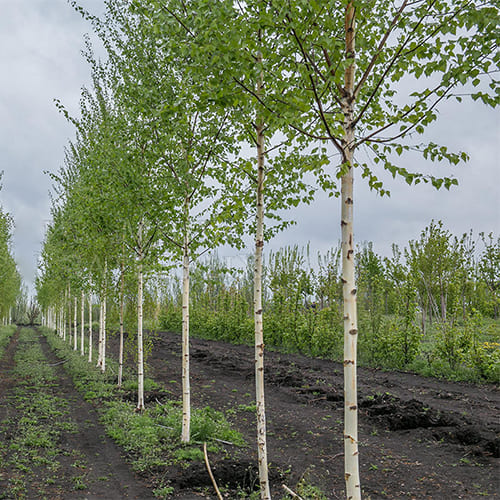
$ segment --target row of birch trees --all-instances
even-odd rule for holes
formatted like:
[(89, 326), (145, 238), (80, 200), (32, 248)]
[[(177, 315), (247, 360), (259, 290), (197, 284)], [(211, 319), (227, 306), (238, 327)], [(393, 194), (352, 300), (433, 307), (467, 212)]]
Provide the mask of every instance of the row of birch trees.
[(115, 288), (123, 301), (125, 275), (136, 275), (137, 307), (138, 410), (143, 410), (143, 280), (173, 267), (182, 268), (182, 367), (183, 409), (182, 441), (189, 441), (190, 403), (189, 366), (189, 281), (191, 264), (205, 252), (224, 244), (242, 248), (251, 234), (255, 242), (253, 284), (257, 434), (261, 499), (271, 498), (267, 467), (264, 385), (264, 337), (262, 295), (262, 254), (265, 241), (288, 224), (282, 210), (312, 201), (318, 187), (341, 199), (341, 219), (345, 389), (345, 441), (346, 497), (361, 498), (358, 459), (356, 368), (357, 321), (353, 221), (353, 180), (355, 171), (383, 196), (389, 192), (379, 179), (383, 170), (412, 184), (425, 183), (448, 188), (457, 182), (452, 177), (412, 171), (397, 164), (398, 156), (421, 154), (423, 158), (457, 164), (468, 156), (425, 139), (424, 129), (438, 118), (437, 107), (449, 98), (462, 99), (464, 93), (491, 107), (499, 102), (495, 74), (498, 58), (498, 10), (493, 2), (453, 0), (426, 0), (387, 2), (380, 0), (310, 2), (282, 0), (257, 1), (105, 0), (106, 12), (100, 19), (72, 2), (89, 22), (107, 52), (105, 61), (97, 60), (88, 41), (85, 54), (92, 71), (93, 87), (82, 91), (79, 117), (70, 116), (60, 102), (60, 109), (75, 126), (77, 137), (67, 146), (64, 166), (54, 174), (55, 190), (53, 218), (44, 243), (41, 271), (37, 285), (38, 299), (52, 325), (76, 315), (77, 301), (93, 295), (101, 303), (98, 363), (105, 369), (106, 301)]
[[(12, 324), (14, 310), (22, 292), (22, 281), (12, 251), (12, 242), (13, 220), (9, 213), (5, 212), (0, 204), (0, 321), (4, 324)], [(0, 172), (0, 182), (2, 177), (3, 172)], [(2, 187), (0, 183), (0, 191)]]

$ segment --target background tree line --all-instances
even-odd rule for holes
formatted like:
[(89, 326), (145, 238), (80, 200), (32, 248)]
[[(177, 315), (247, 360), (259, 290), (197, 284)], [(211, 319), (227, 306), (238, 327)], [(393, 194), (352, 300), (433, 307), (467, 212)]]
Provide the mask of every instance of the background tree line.
[[(360, 328), (360, 360), (362, 364), (390, 369), (413, 369), (429, 374), (496, 381), (499, 375), (500, 347), (499, 307), (500, 301), (500, 240), (491, 234), (475, 236), (470, 232), (459, 237), (452, 234), (439, 222), (433, 222), (403, 248), (393, 245), (391, 257), (383, 257), (376, 253), (371, 242), (360, 244), (357, 254), (358, 305)], [(264, 305), (266, 320), (267, 344), (277, 348), (338, 360), (342, 360), (342, 301), (339, 248), (335, 247), (324, 254), (314, 254), (310, 248), (295, 245), (270, 253), (265, 260), (264, 280), (265, 284)], [(216, 253), (197, 266), (192, 273), (191, 312), (191, 329), (195, 335), (232, 342), (250, 343), (252, 339), (252, 258), (244, 269), (230, 269)], [(163, 291), (161, 316), (155, 327), (179, 332), (179, 286), (173, 277)]]
[[(11, 216), (0, 206), (0, 320), (4, 324), (10, 324), (13, 319), (20, 320), (25, 308), (17, 307), (18, 300), (22, 298), (26, 303), (26, 296), (22, 294), (22, 282), (12, 251), (12, 242), (13, 220)], [(0, 172), (0, 182), (2, 177), (3, 172)], [(3, 186), (0, 184), (0, 191)]]

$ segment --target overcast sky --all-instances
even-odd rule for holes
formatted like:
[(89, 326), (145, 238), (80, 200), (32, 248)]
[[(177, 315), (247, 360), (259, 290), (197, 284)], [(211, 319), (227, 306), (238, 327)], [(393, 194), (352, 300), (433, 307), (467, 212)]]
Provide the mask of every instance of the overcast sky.
[[(73, 135), (73, 129), (56, 110), (52, 99), (59, 98), (71, 112), (77, 113), (81, 87), (89, 82), (89, 69), (81, 55), (84, 34), (90, 31), (88, 24), (63, 0), (0, 0), (0, 170), (4, 170), (3, 188), (0, 192), (0, 203), (15, 219), (14, 248), (15, 256), (26, 284), (31, 287), (46, 225), (50, 218), (50, 179), (43, 171), (57, 171), (62, 165), (65, 146)], [(393, 242), (403, 245), (419, 236), (420, 232), (432, 219), (441, 220), (449, 230), (458, 235), (469, 230), (500, 233), (500, 210), (499, 113), (478, 104), (457, 104), (449, 102), (441, 109), (438, 121), (428, 132), (428, 137), (453, 149), (466, 151), (471, 157), (469, 164), (454, 168), (435, 166), (438, 175), (454, 173), (461, 184), (450, 191), (436, 191), (428, 185), (409, 187), (401, 180), (388, 179), (386, 186), (393, 196), (381, 198), (368, 190), (359, 178), (355, 185), (355, 237), (357, 241), (373, 241), (376, 252), (387, 254)], [(289, 215), (297, 221), (297, 225), (278, 236), (272, 244), (273, 249), (288, 244), (310, 242), (312, 251), (325, 251), (338, 242), (340, 234), (340, 200), (319, 196), (313, 205), (296, 209)], [(423, 167), (421, 159), (414, 157), (401, 164), (410, 170), (420, 171)], [(102, 0), (81, 0), (93, 13), (102, 9)], [(229, 256), (231, 251), (222, 251)]]

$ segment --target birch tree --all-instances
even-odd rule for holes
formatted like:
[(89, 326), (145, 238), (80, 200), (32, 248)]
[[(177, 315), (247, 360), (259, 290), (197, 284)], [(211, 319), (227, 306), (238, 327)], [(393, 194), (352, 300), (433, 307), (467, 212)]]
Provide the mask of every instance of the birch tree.
[(241, 202), (234, 203), (236, 187), (241, 198), (245, 196), (233, 183), (232, 190), (224, 189), (231, 181), (231, 171), (223, 168), (226, 156), (236, 148), (228, 111), (207, 99), (204, 83), (192, 73), (191, 62), (186, 46), (176, 44), (185, 34), (177, 28), (170, 31), (170, 38), (159, 37), (156, 25), (151, 26), (133, 2), (117, 2), (108, 2), (106, 15), (103, 21), (90, 17), (108, 52), (112, 68), (113, 89), (117, 100), (141, 129), (140, 133), (144, 140), (143, 152), (151, 169), (149, 199), (144, 199), (140, 205), (150, 218), (164, 222), (159, 232), (163, 241), (165, 253), (181, 260), (183, 280), (183, 331), (182, 344), (183, 420), (181, 440), (188, 443), (190, 436), (189, 331), (189, 271), (191, 261), (208, 249), (233, 238), (240, 226), (238, 214)]
[[(354, 279), (353, 196), (354, 169), (358, 169), (371, 187), (383, 195), (388, 193), (376, 169), (380, 167), (394, 177), (400, 176), (409, 184), (430, 183), (437, 188), (449, 188), (458, 181), (450, 177), (411, 171), (396, 164), (393, 158), (411, 150), (421, 153), (425, 159), (446, 160), (453, 165), (467, 159), (466, 153), (455, 153), (431, 141), (420, 143), (417, 139), (437, 117), (437, 107), (449, 98), (462, 99), (464, 93), (486, 105), (495, 106), (498, 102), (498, 85), (494, 75), (498, 61), (498, 10), (493, 2), (436, 1), (430, 0), (393, 2), (369, 1), (289, 2), (274, 0), (266, 3), (266, 24), (270, 26), (281, 47), (274, 67), (280, 70), (283, 91), (260, 102), (306, 136), (329, 143), (338, 152), (340, 159), (336, 175), (340, 178), (342, 211), (341, 218), (344, 302), (345, 467), (347, 498), (360, 498), (357, 425), (356, 364), (357, 323), (356, 314), (356, 287)], [(283, 108), (304, 110), (303, 117), (310, 120), (310, 126), (290, 120)], [(362, 147), (371, 155), (372, 164), (361, 162), (356, 155)], [(261, 9), (260, 3), (249, 2), (256, 9)]]
[[(172, 38), (172, 33), (178, 33), (176, 41), (181, 50), (189, 55), (189, 75), (195, 77), (203, 83), (202, 97), (217, 102), (229, 115), (237, 131), (237, 139), (248, 142), (257, 149), (255, 165), (247, 159), (234, 162), (235, 182), (231, 181), (232, 189), (238, 188), (238, 193), (252, 193), (254, 200), (253, 206), (240, 194), (240, 206), (253, 215), (253, 221), (250, 226), (255, 238), (254, 300), (256, 397), (257, 405), (257, 435), (260, 485), (262, 498), (271, 498), (268, 478), (264, 390), (264, 346), (262, 312), (262, 255), (264, 243), (276, 231), (287, 225), (277, 215), (277, 211), (291, 204), (296, 205), (300, 200), (307, 201), (311, 199), (311, 190), (303, 183), (298, 171), (321, 167), (322, 163), (319, 155), (315, 157), (316, 162), (312, 163), (295, 152), (290, 153), (291, 142), (285, 139), (283, 147), (270, 164), (266, 156), (274, 149), (269, 138), (266, 144), (266, 136), (272, 137), (276, 130), (265, 109), (256, 108), (255, 102), (241, 89), (249, 86), (257, 97), (264, 93), (267, 83), (263, 51), (268, 49), (265, 31), (260, 25), (258, 13), (247, 18), (233, 9), (232, 2), (218, 2), (216, 6), (200, 2), (191, 2), (188, 7), (180, 1), (150, 2), (150, 19), (162, 19), (161, 32), (165, 40)], [(264, 229), (265, 215), (275, 217), (275, 225), (270, 224)], [(269, 199), (265, 204), (265, 191)], [(271, 82), (275, 77), (270, 73)], [(235, 216), (233, 207), (231, 217)]]

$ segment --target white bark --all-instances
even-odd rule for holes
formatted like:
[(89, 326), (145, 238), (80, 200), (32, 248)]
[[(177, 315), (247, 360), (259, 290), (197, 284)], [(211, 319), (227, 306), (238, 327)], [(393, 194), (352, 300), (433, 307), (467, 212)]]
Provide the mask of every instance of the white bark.
[[(256, 395), (257, 437), (259, 476), (261, 500), (267, 500), (271, 499), (268, 475), (266, 422), (264, 385), (264, 350), (262, 304), (262, 257), (264, 242), (264, 182), (265, 148), (263, 131), (265, 126), (259, 118), (256, 125), (257, 144), (257, 157), (258, 163), (256, 204), (257, 202), (255, 252), (254, 297), (255, 352), (255, 373)], [(257, 94), (261, 92), (263, 84), (263, 76), (261, 72), (257, 86)], [(262, 54), (258, 53), (258, 62), (262, 63)]]
[(77, 313), (77, 298), (75, 294), (74, 301), (74, 326), (73, 333), (74, 331), (73, 346), (73, 350), (77, 351), (78, 346), (78, 342)]
[(121, 270), (120, 301), (120, 323), (119, 356), (118, 379), (117, 383), (118, 387), (122, 387), (123, 367), (123, 358), (124, 336), (124, 262), (122, 258), (121, 266)]
[(84, 293), (82, 290), (81, 301), (81, 341), (80, 350), (82, 357), (84, 354), (84, 329), (85, 309), (85, 298)]
[(89, 319), (88, 331), (89, 343), (89, 347), (88, 362), (91, 363), (92, 361), (93, 344), (92, 325), (92, 300), (91, 293), (89, 293), (88, 301), (89, 311), (88, 317)]
[(71, 324), (71, 289), (69, 284), (68, 286), (68, 294), (67, 301), (68, 299), (67, 312), (67, 318), (68, 338), (69, 343), (71, 346), (71, 331), (72, 333)]
[(138, 397), (137, 410), (141, 411), (145, 409), (144, 400), (144, 368), (143, 345), (143, 277), (142, 262), (143, 258), (142, 239), (142, 220), (139, 224), (138, 233), (138, 245), (139, 249), (138, 256), (139, 263), (138, 264), (138, 295), (137, 299), (138, 321), (138, 332), (137, 336), (138, 352)]
[(106, 367), (106, 332), (107, 310), (107, 303), (106, 288), (104, 284), (103, 303), (103, 317), (102, 340), (102, 350), (101, 357), (102, 355), (101, 364), (101, 370), (104, 374)]
[(190, 416), (191, 412), (190, 395), (190, 364), (189, 341), (189, 247), (189, 233), (188, 229), (189, 209), (189, 201), (185, 200), (185, 214), (186, 221), (183, 250), (183, 278), (182, 301), (182, 395), (183, 405), (182, 428), (181, 441), (187, 443), (190, 441)]
[[(357, 338), (358, 334), (357, 321), (355, 273), (353, 225), (353, 159), (354, 130), (352, 126), (353, 121), (354, 101), (353, 97), (355, 65), (353, 63), (346, 68), (345, 75), (345, 95), (342, 99), (342, 108), (344, 116), (344, 136), (343, 140), (344, 160), (348, 168), (341, 180), (341, 195), (342, 271), (344, 314), (344, 453), (346, 492), (347, 499), (357, 500), (361, 498), (361, 492), (359, 472), (358, 429), (357, 386)], [(346, 57), (353, 57), (355, 48), (355, 9), (351, 1), (346, 8), (345, 24), (346, 44)]]
[(101, 297), (99, 311), (99, 324), (98, 345), (98, 357), (96, 366), (100, 368), (102, 361), (102, 341), (103, 333), (102, 335), (103, 327), (103, 308), (102, 295)]

